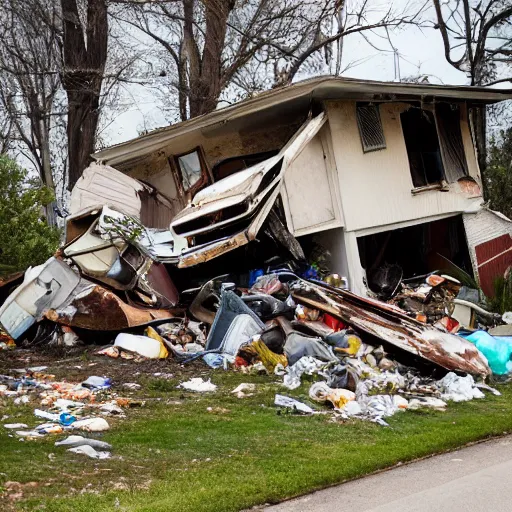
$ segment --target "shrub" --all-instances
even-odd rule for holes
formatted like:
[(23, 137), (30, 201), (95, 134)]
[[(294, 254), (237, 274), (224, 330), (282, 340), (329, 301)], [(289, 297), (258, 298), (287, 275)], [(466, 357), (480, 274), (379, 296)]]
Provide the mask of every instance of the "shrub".
[(28, 178), (28, 173), (5, 155), (0, 155), (0, 275), (7, 275), (43, 263), (54, 253), (59, 244), (60, 231), (56, 228), (48, 225), (44, 216), (44, 207), (52, 202), (54, 194), (47, 188), (42, 186), (35, 180)]

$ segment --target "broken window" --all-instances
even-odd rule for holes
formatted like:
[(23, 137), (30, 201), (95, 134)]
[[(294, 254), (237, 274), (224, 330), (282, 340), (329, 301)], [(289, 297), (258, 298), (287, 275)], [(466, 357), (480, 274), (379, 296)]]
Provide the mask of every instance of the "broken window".
[(202, 173), (201, 163), (198, 151), (194, 151), (192, 152), (178, 157), (178, 162), (181, 174), (184, 187), (187, 190), (191, 189), (197, 182), (201, 179)]
[(368, 152), (386, 148), (386, 144), (379, 112), (378, 106), (376, 105), (365, 103), (357, 103), (356, 109), (357, 119), (363, 150), (364, 152)]
[(177, 184), (181, 194), (184, 194), (190, 192), (194, 193), (204, 185), (209, 182), (209, 174), (200, 148), (199, 147), (187, 153), (175, 157), (175, 165), (177, 172)]
[(215, 180), (217, 181), (245, 169), (264, 161), (274, 156), (278, 153), (278, 149), (270, 151), (253, 154), (238, 156), (227, 158), (215, 164), (212, 170), (212, 174)]
[(439, 137), (441, 153), (443, 161), (446, 180), (450, 183), (454, 182), (468, 175), (468, 170), (462, 137), (460, 121), (460, 110), (458, 105), (440, 104), (436, 104), (435, 111), (436, 120)]
[(414, 187), (422, 187), (434, 184), (439, 183), (444, 179), (444, 172), (435, 120), (433, 113), (419, 108), (412, 107), (400, 115), (401, 121), (409, 162), (411, 175)]

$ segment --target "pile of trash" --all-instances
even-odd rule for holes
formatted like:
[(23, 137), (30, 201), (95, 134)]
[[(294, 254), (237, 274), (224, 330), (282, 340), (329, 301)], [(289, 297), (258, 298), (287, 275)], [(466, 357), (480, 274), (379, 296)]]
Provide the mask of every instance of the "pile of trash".
[[(200, 191), (179, 214), (168, 200), (149, 186), (105, 166), (97, 165), (87, 169), (72, 193), (71, 214), (66, 220), (65, 244), (44, 264), (27, 270), (24, 275), (5, 281), (15, 290), (1, 295), (6, 298), (0, 306), (1, 347), (56, 345), (71, 346), (81, 343), (110, 343), (97, 351), (101, 356), (135, 361), (141, 358), (171, 360), (184, 364), (201, 359), (208, 367), (282, 375), (285, 390), (299, 387), (305, 375), (314, 380), (309, 391), (310, 398), (341, 417), (358, 417), (384, 423), (384, 418), (401, 409), (422, 407), (445, 408), (444, 400), (481, 397), (483, 382), (491, 373), (502, 374), (512, 371), (512, 345), (510, 313), (499, 318), (481, 308), (472, 291), (450, 276), (435, 273), (413, 281), (397, 280), (389, 302), (358, 296), (347, 290), (347, 278), (322, 272), (307, 262), (301, 245), (287, 229), (278, 197), (279, 183), (287, 164), (286, 147), (273, 164), (237, 176), (249, 180), (234, 187), (222, 180)], [(36, 380), (33, 388), (48, 393), (50, 427), (28, 430), (33, 433), (51, 429), (77, 428), (78, 416), (72, 425), (62, 425), (61, 414), (75, 415), (77, 405), (52, 399), (59, 393), (58, 399), (82, 401), (93, 393), (84, 383), (76, 389)], [(92, 184), (100, 176), (103, 183), (114, 183), (115, 205), (97, 204)], [(308, 407), (278, 393), (275, 405), (310, 412)], [(211, 392), (213, 383), (191, 382), (188, 388)], [(81, 405), (83, 410), (106, 407), (116, 408), (115, 403)], [(7, 379), (3, 393), (10, 392), (13, 384)], [(498, 338), (488, 326), (500, 329)], [(240, 190), (250, 191), (248, 198)]]
[(485, 328), (502, 322), (506, 323), (507, 317), (486, 310), (483, 296), (480, 290), (463, 285), (461, 281), (449, 275), (438, 273), (432, 273), (428, 275), (402, 281), (396, 291), (395, 295), (388, 302), (398, 306), (421, 322), (433, 324), (452, 333), (456, 333), (462, 329), (474, 330), (478, 327)]
[(394, 296), (388, 300), (388, 303), (398, 306), (409, 315), (419, 321), (430, 324), (441, 330), (456, 334), (472, 342), (482, 353), (487, 359), (493, 374), (497, 376), (508, 375), (512, 370), (512, 312), (507, 312), (502, 315), (488, 310), (485, 297), (479, 289), (469, 286), (463, 285), (461, 281), (451, 276), (439, 273), (433, 273), (426, 276), (402, 281), (397, 288)]
[[(0, 375), (0, 396), (12, 400), (15, 405), (28, 404), (35, 406), (34, 413), (36, 425), (30, 426), (24, 423), (4, 423), (3, 427), (22, 441), (42, 438), (46, 436), (73, 432), (90, 433), (104, 432), (111, 429), (106, 417), (114, 416), (124, 419), (126, 408), (143, 405), (140, 401), (122, 397), (112, 391), (110, 378), (91, 376), (81, 383), (72, 383), (65, 381), (56, 381), (54, 375), (45, 373), (46, 367), (31, 367), (33, 368), (12, 370), (11, 375)], [(55, 446), (64, 446), (74, 453), (82, 453), (93, 458), (110, 458), (111, 445), (99, 440), (76, 435), (72, 435), (65, 440), (56, 442)], [(2, 422), (7, 421), (10, 417), (3, 415)]]

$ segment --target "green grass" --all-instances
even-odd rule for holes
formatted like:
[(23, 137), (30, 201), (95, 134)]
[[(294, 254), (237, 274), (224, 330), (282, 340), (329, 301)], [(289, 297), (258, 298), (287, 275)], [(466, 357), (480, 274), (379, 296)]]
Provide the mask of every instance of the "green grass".
[[(126, 419), (109, 420), (113, 428), (100, 438), (113, 444), (114, 459), (94, 461), (53, 446), (54, 438), (23, 443), (0, 432), (0, 486), (9, 481), (38, 483), (22, 487), (23, 496), (13, 503), (5, 492), (0, 507), (5, 510), (88, 511), (234, 511), (260, 504), (274, 502), (433, 453), (453, 449), (466, 443), (512, 431), (512, 385), (501, 386), (502, 397), (488, 395), (485, 400), (450, 405), (446, 413), (405, 411), (390, 418), (391, 429), (365, 422), (332, 423), (329, 415), (306, 417), (278, 413), (273, 405), (274, 393), (282, 391), (274, 377), (242, 375), (220, 371), (211, 373), (212, 381), (220, 386), (215, 394), (199, 395), (175, 389), (177, 382), (146, 378), (143, 389), (135, 395), (146, 398), (146, 406), (128, 410)], [(35, 424), (30, 407), (21, 408), (3, 405), (0, 414), (10, 414), (9, 422), (20, 421)], [(253, 397), (238, 399), (228, 392), (241, 382), (255, 382), (258, 390)], [(289, 394), (307, 402), (307, 385)]]

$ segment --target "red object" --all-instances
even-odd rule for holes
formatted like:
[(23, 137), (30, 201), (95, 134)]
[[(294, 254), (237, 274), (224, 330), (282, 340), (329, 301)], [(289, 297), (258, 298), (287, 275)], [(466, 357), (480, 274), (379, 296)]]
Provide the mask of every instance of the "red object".
[(249, 366), (249, 363), (243, 358), (239, 356), (236, 356), (235, 359), (235, 366), (239, 367), (242, 366)]
[(476, 246), (475, 251), (477, 261), (480, 285), (485, 294), (489, 297), (494, 296), (494, 281), (496, 277), (503, 276), (508, 267), (512, 264), (512, 237), (509, 235), (503, 235)]
[(347, 327), (346, 326), (346, 325), (340, 320), (326, 313), (325, 313), (323, 317), (323, 322), (329, 327), (335, 331), (339, 331)]
[(450, 317), (443, 317), (440, 321), (441, 324), (446, 328), (448, 332), (452, 333), (456, 333), (458, 331), (460, 326), (458, 321)]

